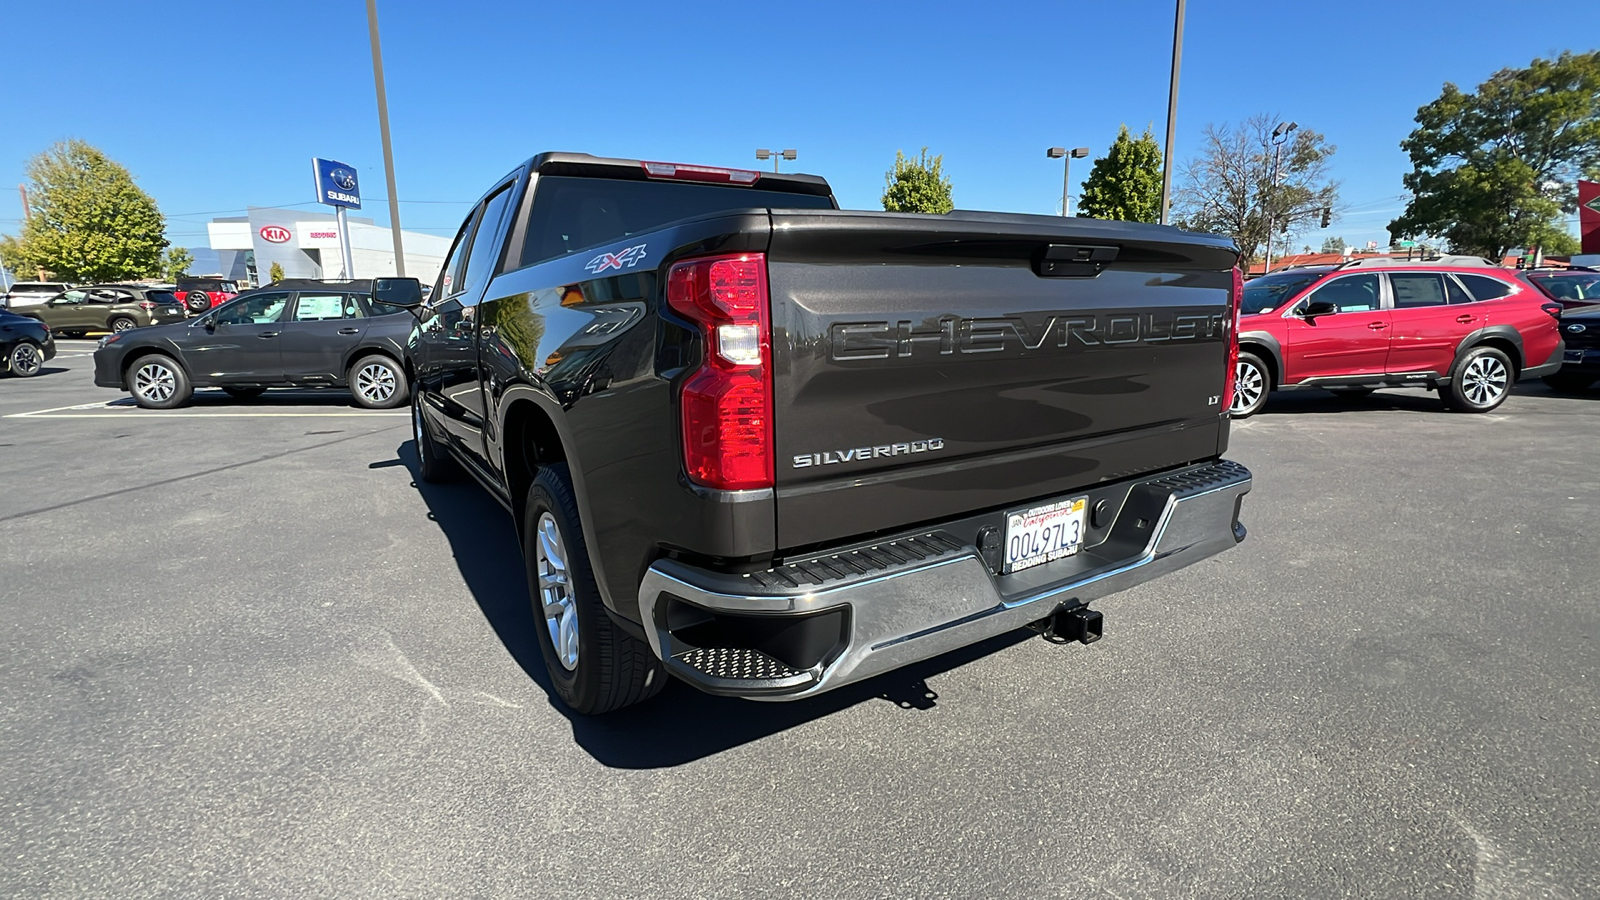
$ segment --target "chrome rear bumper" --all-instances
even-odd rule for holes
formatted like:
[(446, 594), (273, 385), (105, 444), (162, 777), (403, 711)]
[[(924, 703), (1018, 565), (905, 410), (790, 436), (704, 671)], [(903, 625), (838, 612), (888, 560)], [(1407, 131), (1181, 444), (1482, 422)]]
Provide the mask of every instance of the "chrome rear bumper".
[[(1043, 619), (1061, 607), (1076, 607), (1223, 552), (1244, 539), (1245, 530), (1238, 520), (1239, 505), (1252, 484), (1250, 472), (1234, 462), (1219, 461), (1113, 486), (1123, 500), (1102, 539), (1071, 557), (1009, 575), (998, 575), (977, 547), (944, 530), (925, 531), (801, 560), (760, 573), (731, 575), (663, 559), (652, 566), (640, 586), (640, 606), (651, 648), (674, 674), (711, 693), (779, 700), (808, 696), (964, 647)], [(772, 643), (785, 623), (786, 619), (826, 633)], [(767, 651), (781, 645), (788, 662)], [(721, 635), (697, 644), (694, 635)]]

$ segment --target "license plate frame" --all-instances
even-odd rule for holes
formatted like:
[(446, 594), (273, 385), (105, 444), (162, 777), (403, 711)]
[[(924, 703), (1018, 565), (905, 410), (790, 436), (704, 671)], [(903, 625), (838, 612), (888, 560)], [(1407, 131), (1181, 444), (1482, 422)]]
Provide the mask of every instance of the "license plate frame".
[(1005, 526), (1001, 551), (1001, 575), (1009, 575), (1075, 555), (1082, 549), (1087, 515), (1087, 496), (1074, 496), (1031, 507), (1009, 510), (1005, 514)]

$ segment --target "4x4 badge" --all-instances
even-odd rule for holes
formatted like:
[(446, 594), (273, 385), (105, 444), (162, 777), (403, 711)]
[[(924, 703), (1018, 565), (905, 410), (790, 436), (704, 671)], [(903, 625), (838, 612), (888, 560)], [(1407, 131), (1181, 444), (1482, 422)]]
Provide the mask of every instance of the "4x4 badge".
[(646, 244), (640, 244), (615, 253), (602, 253), (587, 263), (584, 268), (589, 271), (598, 274), (613, 268), (617, 269), (630, 268), (646, 257)]

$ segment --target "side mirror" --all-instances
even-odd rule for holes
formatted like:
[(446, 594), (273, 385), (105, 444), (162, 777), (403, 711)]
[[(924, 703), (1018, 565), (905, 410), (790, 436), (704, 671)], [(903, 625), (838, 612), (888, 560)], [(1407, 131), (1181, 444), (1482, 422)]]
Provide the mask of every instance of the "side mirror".
[(421, 285), (417, 278), (376, 278), (373, 283), (373, 298), (375, 302), (409, 309), (413, 309), (421, 305), (423, 301)]
[(1337, 305), (1330, 301), (1310, 301), (1306, 306), (1302, 315), (1307, 319), (1311, 319), (1319, 316), (1335, 314), (1339, 312)]

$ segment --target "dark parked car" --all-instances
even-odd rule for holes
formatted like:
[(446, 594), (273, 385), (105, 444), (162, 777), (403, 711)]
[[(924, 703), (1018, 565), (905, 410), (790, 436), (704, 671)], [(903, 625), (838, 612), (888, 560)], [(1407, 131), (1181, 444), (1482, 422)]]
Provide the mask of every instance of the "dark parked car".
[(839, 210), (823, 178), (547, 152), (495, 182), (461, 226), (410, 348), (416, 383), (412, 408), (420, 478), (432, 481), (464, 468), (511, 512), (523, 545), (537, 639), (555, 695), (576, 713), (598, 714), (651, 697), (671, 674), (708, 693), (779, 700), (809, 696), (1030, 625), (1056, 640), (1095, 641), (1102, 621), (1089, 602), (1227, 550), (1246, 537), (1237, 516), (1251, 473), (1226, 459), (1236, 311), (1243, 284), (1229, 240), (1156, 225), (980, 212), (923, 215)]
[(171, 291), (138, 285), (105, 284), (70, 289), (41, 304), (15, 308), (13, 312), (39, 319), (63, 337), (81, 336), (92, 331), (120, 332), (143, 326), (181, 321), (187, 318), (183, 308)]
[(107, 336), (95, 353), (95, 384), (130, 392), (141, 407), (170, 408), (185, 404), (197, 387), (219, 387), (238, 399), (254, 398), (270, 387), (348, 387), (361, 407), (388, 408), (404, 404), (408, 396), (408, 381), (401, 361), (407, 336), (417, 322), (410, 312), (371, 301), (369, 283), (293, 282), (245, 293), (220, 307), (187, 322)]
[(1543, 294), (1560, 303), (1566, 309), (1589, 307), (1600, 304), (1600, 271), (1584, 268), (1572, 268), (1564, 270), (1555, 269), (1531, 271), (1520, 273), (1522, 279), (1538, 288)]
[(1564, 341), (1563, 364), (1559, 370), (1543, 378), (1546, 384), (1558, 391), (1583, 391), (1600, 379), (1600, 292), (1597, 292), (1595, 303), (1567, 308), (1563, 312), (1560, 325)]
[(226, 278), (211, 276), (198, 277), (180, 276), (176, 281), (175, 292), (187, 309), (194, 314), (200, 314), (235, 297), (240, 293), (236, 282)]
[(56, 350), (54, 339), (49, 327), (36, 319), (0, 310), (0, 370), (21, 377), (30, 377), (38, 374), (45, 362), (54, 357)]

